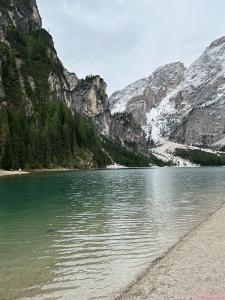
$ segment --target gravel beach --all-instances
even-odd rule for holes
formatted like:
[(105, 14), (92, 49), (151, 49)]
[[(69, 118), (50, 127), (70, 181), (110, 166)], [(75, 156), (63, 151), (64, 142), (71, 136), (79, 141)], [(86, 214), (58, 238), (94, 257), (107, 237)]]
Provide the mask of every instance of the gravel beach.
[(163, 257), (152, 263), (150, 267), (118, 297), (117, 300), (145, 299), (158, 300), (166, 300), (170, 299), (183, 300), (189, 299), (196, 300), (225, 300), (225, 205), (222, 205), (219, 209), (209, 216), (200, 224), (192, 230), (184, 237), (172, 248)]

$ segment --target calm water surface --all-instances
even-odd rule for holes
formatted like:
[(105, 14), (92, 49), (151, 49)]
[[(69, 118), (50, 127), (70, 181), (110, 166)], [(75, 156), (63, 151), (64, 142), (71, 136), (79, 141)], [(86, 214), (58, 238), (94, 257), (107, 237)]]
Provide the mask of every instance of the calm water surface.
[(165, 168), (163, 169), (141, 169), (133, 170), (68, 172), (32, 175), (9, 178), (0, 178), (0, 299), (111, 299), (118, 291), (129, 283), (152, 260), (156, 258), (176, 242), (179, 238), (204, 217), (207, 213), (215, 208), (224, 201), (225, 189), (225, 168), (195, 168), (189, 169)]

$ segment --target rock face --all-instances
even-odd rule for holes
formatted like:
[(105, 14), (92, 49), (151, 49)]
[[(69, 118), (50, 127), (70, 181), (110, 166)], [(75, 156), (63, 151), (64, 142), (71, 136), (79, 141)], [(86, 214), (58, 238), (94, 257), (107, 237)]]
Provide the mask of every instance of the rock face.
[(71, 91), (73, 91), (76, 87), (78, 83), (78, 78), (76, 74), (75, 73), (71, 73), (67, 71), (69, 70), (64, 69), (64, 74), (66, 78), (67, 82), (69, 85), (70, 92)]
[(100, 133), (111, 141), (118, 142), (122, 145), (128, 147), (126, 148), (135, 149), (139, 152), (147, 156), (147, 146), (145, 137), (145, 133), (142, 129), (140, 125), (138, 125), (131, 114), (125, 113), (118, 113), (112, 116), (109, 110), (108, 110), (101, 114), (95, 117), (93, 120), (98, 131)]
[(224, 138), (225, 129), (225, 41), (224, 37), (213, 42), (205, 51), (188, 69), (184, 79), (178, 87), (162, 100), (159, 106), (154, 110), (149, 112), (147, 116), (149, 121), (148, 128), (155, 141), (163, 141), (163, 138), (168, 138), (184, 144), (202, 146), (210, 146)]
[(112, 112), (123, 111), (131, 112), (138, 123), (142, 125), (147, 137), (156, 144), (162, 144), (167, 139), (184, 144), (209, 147), (215, 144), (224, 144), (225, 138), (225, 36), (214, 41), (194, 63), (186, 70), (182, 63), (178, 63), (167, 65), (156, 70), (148, 79), (140, 81), (141, 85), (133, 92), (132, 87), (136, 86), (137, 82), (129, 86), (123, 90), (113, 94), (110, 99)]
[[(42, 22), (37, 5), (35, 0), (2, 0), (0, 11), (1, 18), (0, 19), (0, 41), (11, 48), (11, 42), (15, 43), (15, 36), (17, 36), (18, 41), (21, 40), (21, 43), (26, 44), (27, 40), (25, 37), (26, 34), (31, 36), (35, 45), (39, 37), (39, 44), (44, 40), (47, 50), (43, 54), (43, 47), (39, 49), (37, 45), (36, 51), (42, 51), (42, 57), (46, 57), (46, 61), (50, 60), (47, 62), (53, 66), (45, 69), (48, 71), (49, 99), (57, 97), (67, 104), (70, 108), (72, 105), (72, 96), (71, 92), (76, 86), (78, 82), (78, 79), (75, 73), (69, 73), (63, 66), (57, 55), (57, 53), (54, 47), (54, 43), (50, 34), (42, 28)], [(36, 90), (36, 84), (34, 76), (32, 74), (28, 74), (27, 78), (24, 78), (22, 69), (27, 68), (26, 64), (29, 59), (23, 54), (19, 53), (15, 58), (18, 71), (20, 76), (20, 80), (24, 95), (28, 101), (30, 96), (27, 91), (25, 81), (28, 81), (34, 94)], [(0, 99), (3, 100), (5, 95), (4, 89), (1, 83), (1, 66), (2, 62), (0, 60)], [(22, 46), (26, 49), (29, 45)], [(29, 105), (32, 111), (32, 105)], [(38, 67), (42, 68), (40, 65)]]
[(3, 86), (3, 81), (2, 66), (2, 62), (0, 59), (0, 102), (5, 98), (5, 94)]
[(111, 139), (118, 140), (123, 144), (124, 144), (128, 147), (130, 147), (134, 146), (137, 150), (146, 154), (147, 149), (146, 147), (145, 134), (140, 125), (138, 125), (131, 114), (125, 113), (121, 113), (123, 114), (116, 114), (111, 117), (110, 128), (109, 135)]
[(7, 27), (12, 25), (16, 27), (20, 30), (28, 32), (31, 28), (41, 28), (42, 26), (42, 22), (38, 9), (37, 5), (35, 0), (2, 0), (1, 3), (1, 12), (0, 25), (1, 39), (3, 38), (6, 31)]
[(147, 120), (146, 115), (153, 107), (157, 106), (160, 102), (167, 94), (171, 90), (177, 87), (183, 79), (185, 72), (185, 68), (183, 64), (179, 62), (175, 62), (177, 63), (168, 64), (164, 66), (157, 69), (152, 75), (145, 79), (142, 79), (126, 87), (125, 89), (115, 93), (110, 97), (110, 101), (112, 113), (121, 112), (125, 111), (132, 114), (137, 123), (143, 126), (147, 126)]
[(132, 115), (126, 112), (112, 115), (110, 111), (109, 100), (106, 91), (107, 86), (104, 80), (99, 76), (88, 76), (84, 79), (79, 80), (75, 88), (72, 92), (72, 105), (78, 114), (91, 118), (95, 125), (99, 133), (109, 139), (120, 143), (129, 147), (135, 144), (137, 149), (144, 152), (146, 147), (145, 134), (140, 125), (136, 123)]
[(113, 95), (109, 98), (110, 106), (110, 107), (112, 114), (117, 113), (121, 113), (126, 111), (127, 103), (134, 97), (142, 96), (144, 91), (148, 85), (149, 83), (149, 78), (143, 78), (129, 85), (123, 89), (116, 92), (112, 94)]
[[(188, 70), (184, 81), (175, 95), (170, 98), (170, 103), (176, 106), (176, 115), (174, 118), (174, 126), (171, 127), (171, 131), (170, 138), (186, 144), (201, 145), (205, 146), (214, 144), (225, 137), (225, 37), (222, 37), (211, 44), (197, 61), (192, 64)], [(170, 118), (170, 114), (167, 119)]]
[[(72, 79), (70, 73), (69, 73), (68, 77), (61, 75), (51, 72), (49, 75), (48, 81), (50, 86), (50, 89), (52, 93), (52, 96), (56, 96), (60, 99), (67, 104), (68, 107), (72, 107), (72, 102), (71, 87), (74, 83), (73, 84)], [(70, 80), (70, 83), (67, 81)]]
[(92, 118), (98, 115), (103, 113), (107, 110), (108, 106), (108, 97), (106, 93), (107, 84), (105, 82), (101, 77), (97, 75), (98, 76), (88, 76), (84, 79), (79, 80), (72, 92), (73, 105), (76, 111), (77, 112), (85, 116)]

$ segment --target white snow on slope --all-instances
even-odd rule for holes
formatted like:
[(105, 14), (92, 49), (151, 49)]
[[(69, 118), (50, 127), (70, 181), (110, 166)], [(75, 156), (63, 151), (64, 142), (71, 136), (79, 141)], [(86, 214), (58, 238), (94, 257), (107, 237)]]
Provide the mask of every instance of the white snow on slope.
[[(146, 132), (146, 137), (154, 141), (156, 145), (162, 144), (167, 140), (175, 128), (180, 126), (193, 109), (204, 109), (219, 103), (222, 108), (225, 104), (225, 36), (214, 41), (204, 52), (184, 73), (183, 79), (178, 86), (173, 86), (174, 78), (174, 74), (176, 74), (176, 67), (178, 72), (180, 67), (179, 63), (170, 64), (159, 68), (149, 77), (140, 80), (128, 86), (124, 89), (114, 93), (110, 98), (112, 113), (125, 112), (127, 104), (134, 96), (142, 95), (146, 87), (150, 87), (154, 91), (159, 91), (164, 89), (168, 81), (171, 85), (167, 85), (166, 96), (160, 100), (159, 104), (154, 105), (146, 114), (147, 124), (141, 128)], [(223, 118), (218, 115), (218, 118)]]
[(111, 165), (109, 165), (108, 164), (107, 169), (115, 170), (120, 169), (127, 169), (128, 167), (121, 165), (120, 165), (116, 163), (115, 163)]
[(175, 156), (175, 151), (176, 149), (195, 150), (200, 150), (205, 152), (215, 154), (217, 155), (224, 152), (214, 151), (211, 149), (199, 148), (197, 147), (180, 144), (168, 141), (167, 140), (164, 144), (158, 147), (152, 149), (152, 153), (159, 159), (165, 162), (171, 162), (177, 166), (178, 167), (198, 167), (199, 165), (194, 164), (187, 160), (177, 156)]
[(110, 98), (110, 103), (112, 108), (111, 111), (112, 114), (125, 112), (127, 104), (130, 99), (135, 96), (142, 95), (146, 87), (148, 86), (149, 82), (149, 78), (143, 78), (129, 85), (123, 89), (112, 94), (112, 96)]
[(171, 162), (177, 166), (178, 167), (198, 167), (198, 165), (196, 165), (187, 160), (183, 159), (179, 157), (174, 154), (176, 149), (189, 149), (193, 150), (197, 148), (193, 147), (190, 147), (183, 145), (167, 141), (162, 145), (152, 150), (153, 154), (159, 159), (165, 162)]
[[(167, 119), (166, 118), (168, 114), (170, 115), (174, 115), (176, 114), (176, 110), (174, 102), (170, 102), (171, 97), (173, 97), (177, 92), (177, 90), (172, 90), (160, 103), (157, 108), (152, 108), (148, 114), (147, 112), (147, 125), (144, 129), (146, 133), (147, 139), (150, 137), (152, 141), (156, 144), (161, 144), (165, 142), (165, 139), (163, 138), (161, 133), (163, 132), (165, 133), (168, 129), (167, 123)], [(171, 117), (170, 122), (173, 122), (173, 119)]]
[[(200, 89), (204, 89), (207, 85), (211, 86), (214, 82), (220, 78), (225, 78), (225, 37), (224, 37), (213, 42), (197, 60), (190, 66), (186, 72), (185, 78), (177, 88), (169, 93), (161, 102), (158, 106), (147, 113), (148, 126), (145, 127), (146, 134), (157, 144), (162, 144), (166, 139), (161, 136), (169, 136), (171, 128), (180, 124), (183, 118), (187, 116), (194, 107), (203, 108), (214, 104), (225, 97), (225, 84), (221, 85), (217, 90), (214, 96), (209, 100), (205, 102), (201, 98), (197, 99), (193, 102), (191, 96), (197, 88)], [(180, 111), (177, 110), (175, 101), (175, 97), (181, 92), (184, 99), (182, 103), (183, 107)]]
[(152, 91), (154, 91), (155, 95), (162, 93), (163, 89), (165, 92), (168, 88), (168, 84), (174, 85), (185, 69), (184, 65), (179, 62), (174, 62), (157, 68), (149, 77), (141, 79), (112, 94), (109, 98), (110, 105), (112, 114), (125, 112), (128, 103), (132, 98), (143, 95), (146, 88), (150, 87)]

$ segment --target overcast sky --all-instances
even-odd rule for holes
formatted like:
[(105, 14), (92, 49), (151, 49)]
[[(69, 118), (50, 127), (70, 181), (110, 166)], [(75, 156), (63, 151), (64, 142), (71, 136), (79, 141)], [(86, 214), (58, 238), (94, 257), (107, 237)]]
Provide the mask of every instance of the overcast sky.
[(140, 78), (148, 76), (157, 67), (170, 62), (181, 61), (188, 65), (199, 55), (212, 40), (225, 35), (225, 0), (219, 0), (92, 0), (37, 0), (44, 26), (53, 36), (58, 55), (68, 69), (76, 73), (80, 78), (88, 74), (99, 74), (107, 81), (109, 94)]

